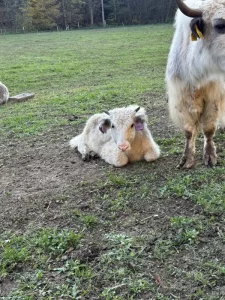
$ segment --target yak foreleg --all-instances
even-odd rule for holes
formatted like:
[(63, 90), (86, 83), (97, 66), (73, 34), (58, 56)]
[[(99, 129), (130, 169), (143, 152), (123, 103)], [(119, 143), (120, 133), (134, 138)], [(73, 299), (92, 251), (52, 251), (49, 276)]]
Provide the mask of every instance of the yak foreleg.
[(187, 130), (185, 130), (186, 141), (185, 148), (184, 152), (179, 165), (180, 168), (186, 168), (188, 169), (193, 167), (195, 163), (195, 145), (196, 139), (198, 132), (197, 128), (190, 128)]

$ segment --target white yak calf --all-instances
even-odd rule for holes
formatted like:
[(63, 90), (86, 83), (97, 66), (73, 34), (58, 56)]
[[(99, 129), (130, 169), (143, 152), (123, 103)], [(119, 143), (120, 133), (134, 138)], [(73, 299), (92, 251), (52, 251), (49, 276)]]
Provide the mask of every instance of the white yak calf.
[(147, 116), (144, 109), (137, 106), (127, 106), (129, 107), (116, 108), (104, 113), (96, 114), (89, 118), (82, 133), (70, 140), (70, 146), (73, 148), (77, 148), (82, 155), (82, 159), (86, 160), (88, 157), (97, 155), (108, 163), (120, 168), (130, 162), (132, 162), (144, 159), (147, 161), (154, 161), (159, 157), (160, 153), (159, 146), (155, 143), (147, 126)]

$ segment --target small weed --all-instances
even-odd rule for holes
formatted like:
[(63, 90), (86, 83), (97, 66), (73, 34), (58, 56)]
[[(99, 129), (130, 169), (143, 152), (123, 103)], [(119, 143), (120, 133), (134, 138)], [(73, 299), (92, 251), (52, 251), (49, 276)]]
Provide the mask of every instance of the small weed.
[(48, 259), (48, 255), (56, 256), (61, 255), (70, 248), (76, 248), (79, 243), (81, 239), (81, 235), (75, 233), (72, 231), (51, 229), (43, 229), (39, 232), (33, 233), (27, 236), (13, 236), (8, 240), (4, 241), (0, 241), (0, 245), (3, 249), (0, 254), (0, 275), (5, 276), (14, 269), (21, 263), (23, 266), (25, 262), (31, 262), (35, 263), (36, 258), (40, 259), (39, 264), (40, 262), (45, 263)]
[(163, 238), (159, 238), (156, 242), (154, 250), (154, 256), (159, 259), (163, 260), (167, 257), (177, 252), (182, 247), (186, 245), (191, 245), (197, 242), (199, 234), (203, 231), (204, 227), (201, 221), (196, 219), (182, 216), (178, 216), (171, 218), (171, 231), (168, 231), (167, 236)]
[(124, 295), (127, 295), (128, 299), (136, 299), (135, 296), (142, 292), (146, 292), (153, 289), (153, 284), (151, 278), (142, 278), (141, 274), (136, 273), (135, 270), (138, 270), (144, 262), (144, 248), (142, 245), (142, 241), (139, 239), (127, 236), (123, 234), (111, 234), (105, 236), (109, 248), (111, 249), (101, 256), (101, 264), (103, 268), (108, 270), (107, 274), (103, 275), (108, 282), (113, 279), (116, 284), (112, 287), (107, 287), (103, 290), (102, 295), (105, 299), (123, 299)]
[(160, 260), (164, 260), (167, 257), (175, 253), (176, 251), (176, 247), (175, 249), (174, 242), (170, 239), (158, 239), (155, 244), (154, 250), (153, 251), (154, 257)]
[(76, 260), (75, 261), (69, 260), (68, 260), (64, 266), (59, 268), (55, 268), (54, 271), (56, 271), (59, 273), (66, 273), (67, 275), (68, 276), (73, 277), (84, 278), (88, 279), (92, 277), (92, 273), (90, 269), (84, 264), (80, 263), (80, 261)]
[(91, 227), (93, 227), (97, 225), (98, 223), (98, 218), (96, 216), (92, 215), (86, 215), (82, 217), (83, 221), (86, 226), (90, 228)]
[(1, 246), (2, 250), (0, 253), (0, 276), (5, 276), (14, 269), (21, 263), (22, 264), (25, 262), (29, 261), (31, 258), (31, 254), (30, 250), (26, 244), (24, 238), (19, 236), (13, 236), (9, 239), (4, 241), (0, 241), (0, 248)]
[(109, 182), (114, 185), (119, 186), (124, 186), (129, 185), (129, 182), (125, 176), (121, 175), (116, 175), (112, 173), (110, 174), (109, 175)]
[(178, 179), (180, 180), (173, 179), (168, 181), (166, 186), (162, 189), (162, 194), (166, 193), (165, 192), (165, 191), (169, 192), (173, 195), (184, 198), (185, 199), (190, 198), (192, 195), (192, 193), (190, 189), (191, 185), (192, 184), (194, 180), (192, 176), (191, 175), (187, 175), (185, 176)]
[(197, 224), (196, 220), (189, 218), (181, 216), (179, 216), (171, 219), (171, 222), (172, 226), (176, 231), (175, 237), (174, 238), (176, 246), (178, 246), (182, 244), (190, 244), (195, 242), (199, 234), (199, 230), (203, 229), (202, 228), (201, 223)]
[(81, 239), (81, 235), (80, 234), (76, 234), (75, 232), (71, 230), (69, 231), (65, 230), (49, 229), (42, 229), (37, 235), (34, 239), (34, 243), (40, 253), (50, 253), (55, 256), (62, 254), (67, 250), (72, 247), (72, 248), (76, 248), (79, 243)]
[(175, 137), (161, 139), (158, 141), (160, 145), (164, 152), (168, 153), (169, 154), (175, 154), (182, 153), (182, 149), (179, 145), (180, 136), (173, 136)]

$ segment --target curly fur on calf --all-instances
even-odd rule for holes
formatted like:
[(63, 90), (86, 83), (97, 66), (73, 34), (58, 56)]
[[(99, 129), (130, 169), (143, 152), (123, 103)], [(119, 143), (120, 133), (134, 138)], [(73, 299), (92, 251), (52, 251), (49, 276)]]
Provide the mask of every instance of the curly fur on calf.
[(84, 160), (91, 156), (97, 155), (108, 163), (118, 167), (122, 167), (128, 163), (144, 159), (147, 161), (152, 161), (157, 159), (160, 154), (160, 149), (153, 139), (147, 125), (147, 116), (144, 109), (137, 106), (130, 106), (126, 107), (113, 109), (108, 112), (93, 115), (87, 122), (82, 133), (70, 140), (70, 146), (77, 149), (81, 153)]

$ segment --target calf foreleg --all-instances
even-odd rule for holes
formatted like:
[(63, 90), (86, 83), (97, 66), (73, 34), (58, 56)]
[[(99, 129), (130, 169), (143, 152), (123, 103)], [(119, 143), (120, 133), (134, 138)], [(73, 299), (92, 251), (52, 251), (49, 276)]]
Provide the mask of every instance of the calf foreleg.
[(100, 155), (102, 159), (103, 159), (108, 163), (115, 166), (116, 167), (121, 167), (126, 165), (129, 161), (128, 157), (126, 153), (118, 149), (117, 145), (114, 143), (110, 143), (112, 144), (108, 144), (103, 147), (101, 152)]
[(151, 139), (148, 144), (149, 144), (148, 149), (149, 150), (145, 152), (144, 157), (145, 160), (151, 162), (149, 161), (153, 161), (157, 159), (160, 155), (160, 150), (159, 146), (155, 143), (153, 139)]

